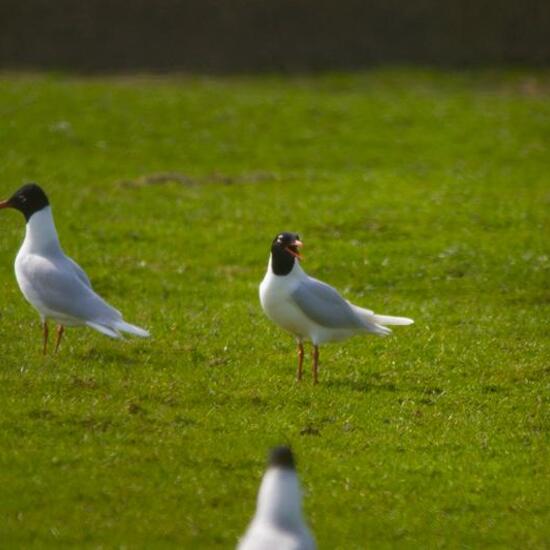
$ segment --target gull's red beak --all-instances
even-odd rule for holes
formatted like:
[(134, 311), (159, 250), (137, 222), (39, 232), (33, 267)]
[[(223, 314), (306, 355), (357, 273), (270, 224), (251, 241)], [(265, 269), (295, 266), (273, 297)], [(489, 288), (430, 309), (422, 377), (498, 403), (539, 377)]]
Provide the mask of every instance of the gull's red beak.
[(300, 260), (304, 259), (303, 258), (298, 249), (302, 247), (303, 247), (303, 243), (299, 240), (295, 240), (290, 246), (286, 247), (286, 249), (291, 255)]
[(0, 209), (5, 208), (7, 208), (11, 206), (8, 200), (3, 200), (5, 201), (0, 201)]

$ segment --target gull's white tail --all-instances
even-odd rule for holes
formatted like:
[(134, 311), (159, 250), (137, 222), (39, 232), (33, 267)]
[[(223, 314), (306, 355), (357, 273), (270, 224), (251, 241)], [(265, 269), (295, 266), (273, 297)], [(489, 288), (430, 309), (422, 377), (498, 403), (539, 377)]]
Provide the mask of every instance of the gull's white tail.
[(356, 312), (366, 325), (367, 330), (372, 333), (382, 336), (386, 336), (392, 333), (392, 330), (383, 325), (409, 325), (415, 323), (412, 319), (404, 317), (388, 316), (375, 314), (373, 311), (350, 304), (354, 311)]
[(144, 329), (121, 320), (112, 322), (108, 325), (94, 322), (87, 322), (86, 325), (104, 334), (113, 338), (122, 338), (120, 332), (126, 332), (141, 337), (149, 337), (149, 332)]
[(409, 325), (414, 323), (414, 320), (404, 317), (388, 316), (384, 315), (374, 314), (374, 320), (377, 324), (386, 325)]
[(135, 335), (141, 337), (149, 337), (150, 335), (148, 331), (137, 326), (126, 322), (122, 320), (115, 322), (113, 327), (117, 330)]

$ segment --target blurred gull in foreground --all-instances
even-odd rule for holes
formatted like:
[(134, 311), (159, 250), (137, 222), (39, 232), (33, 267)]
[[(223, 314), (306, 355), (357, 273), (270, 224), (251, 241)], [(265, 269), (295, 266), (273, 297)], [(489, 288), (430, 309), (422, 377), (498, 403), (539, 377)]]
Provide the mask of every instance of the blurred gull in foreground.
[(278, 235), (272, 242), (271, 253), (266, 274), (260, 286), (260, 301), (266, 315), (275, 323), (296, 336), (298, 344), (298, 362), (297, 379), (301, 380), (304, 350), (302, 340), (307, 339), (313, 343), (313, 382), (318, 383), (318, 373), (319, 345), (326, 342), (343, 340), (354, 335), (371, 333), (386, 337), (392, 331), (384, 325), (410, 325), (415, 321), (405, 317), (396, 317), (376, 314), (370, 310), (361, 308), (347, 301), (331, 286), (307, 275), (300, 266), (301, 256), (298, 249), (303, 245), (297, 234), (285, 232)]
[(256, 513), (247, 531), (238, 545), (237, 550), (315, 550), (316, 546), (313, 538), (302, 517), (301, 494), (300, 485), (296, 474), (293, 456), (289, 447), (276, 447), (271, 451), (268, 468), (263, 478), (258, 495)]
[(47, 352), (48, 332), (48, 318), (58, 323), (55, 352), (59, 347), (65, 326), (80, 326), (85, 325), (113, 338), (121, 337), (120, 331), (143, 337), (150, 336), (147, 331), (124, 321), (120, 312), (112, 307), (93, 291), (91, 284), (86, 274), (72, 259), (65, 255), (60, 245), (48, 199), (43, 190), (37, 184), (27, 184), (14, 193), (8, 200), (0, 202), (0, 208), (13, 208), (20, 211), (26, 218), (26, 235), (15, 261), (15, 272), (17, 281), (26, 300), (37, 309), (43, 324), (44, 336), (43, 353)]

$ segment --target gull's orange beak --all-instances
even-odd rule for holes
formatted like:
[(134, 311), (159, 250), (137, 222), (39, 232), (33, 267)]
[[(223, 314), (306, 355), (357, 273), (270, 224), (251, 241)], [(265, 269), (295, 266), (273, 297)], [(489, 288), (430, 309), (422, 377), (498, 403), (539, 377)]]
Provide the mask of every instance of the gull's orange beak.
[(303, 243), (299, 240), (295, 240), (290, 246), (286, 247), (286, 249), (291, 255), (300, 260), (302, 261), (303, 257), (299, 252), (299, 248), (303, 247)]
[(0, 201), (0, 209), (5, 208), (7, 208), (11, 206), (8, 200), (3, 200), (5, 201)]

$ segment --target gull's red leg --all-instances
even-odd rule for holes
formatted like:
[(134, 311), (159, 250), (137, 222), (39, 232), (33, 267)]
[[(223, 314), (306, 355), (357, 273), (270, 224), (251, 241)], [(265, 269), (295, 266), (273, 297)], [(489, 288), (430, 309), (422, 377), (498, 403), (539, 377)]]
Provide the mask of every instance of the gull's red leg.
[(57, 336), (55, 348), (55, 353), (57, 353), (64, 331), (64, 326), (62, 325), (57, 325)]
[(43, 355), (47, 354), (48, 334), (49, 334), (48, 325), (46, 320), (44, 320), (43, 323)]
[(296, 377), (297, 381), (301, 381), (302, 377), (303, 370), (304, 348), (302, 340), (298, 340), (298, 364), (297, 375)]
[(316, 384), (318, 383), (318, 378), (319, 356), (319, 348), (316, 344), (313, 347), (313, 383)]

